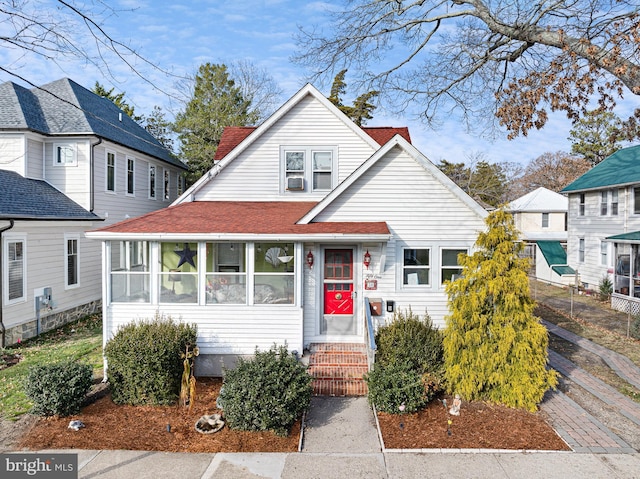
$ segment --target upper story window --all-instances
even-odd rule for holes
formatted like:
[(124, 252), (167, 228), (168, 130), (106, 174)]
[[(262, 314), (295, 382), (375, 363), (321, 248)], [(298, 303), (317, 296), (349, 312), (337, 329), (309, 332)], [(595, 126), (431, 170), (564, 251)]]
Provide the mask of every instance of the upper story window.
[(164, 169), (163, 171), (164, 175), (163, 184), (163, 199), (165, 200), (169, 200), (170, 198), (170, 174), (169, 170)]
[(618, 204), (619, 206), (618, 193), (619, 195), (618, 189), (614, 189), (612, 190), (611, 191), (611, 215), (618, 215)]
[(185, 178), (183, 174), (179, 173), (178, 172), (177, 181), (177, 193), (179, 197), (184, 191), (184, 186)]
[(126, 178), (127, 186), (127, 195), (135, 195), (135, 160), (131, 158), (127, 158), (127, 180)]
[(430, 260), (430, 249), (425, 248), (421, 249), (409, 248), (405, 248), (403, 251), (403, 286), (428, 286), (430, 283), (430, 273), (431, 269)]
[(634, 214), (640, 214), (640, 186), (637, 186), (633, 188), (634, 200)]
[(281, 151), (282, 171), (282, 192), (301, 192), (330, 191), (335, 184), (336, 168), (336, 147), (282, 147)]
[(585, 214), (585, 193), (580, 193), (579, 196), (579, 216), (584, 216)]
[(74, 144), (68, 143), (55, 143), (54, 146), (54, 165), (59, 166), (77, 166), (77, 159), (76, 148)]
[(116, 156), (114, 152), (108, 151), (106, 155), (106, 190), (110, 192), (115, 192), (116, 172)]
[(542, 219), (541, 224), (542, 228), (548, 228), (549, 226), (549, 213), (542, 213)]
[(607, 191), (603, 191), (601, 192), (600, 213), (602, 216), (606, 216), (608, 213), (608, 200), (609, 192)]
[(149, 198), (151, 199), (155, 199), (156, 197), (156, 166), (154, 165), (149, 165)]

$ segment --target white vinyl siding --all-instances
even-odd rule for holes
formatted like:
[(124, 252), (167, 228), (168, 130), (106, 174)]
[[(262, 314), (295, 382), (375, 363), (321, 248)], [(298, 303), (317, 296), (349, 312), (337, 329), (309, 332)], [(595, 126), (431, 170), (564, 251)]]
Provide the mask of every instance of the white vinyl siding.
[(318, 201), (327, 194), (326, 190), (300, 194), (296, 192), (283, 192), (284, 172), (281, 148), (289, 148), (299, 146), (335, 147), (334, 159), (335, 166), (332, 179), (334, 187), (347, 177), (380, 147), (373, 148), (337, 118), (314, 98), (308, 97), (293, 107), (290, 111), (236, 158), (219, 172), (215, 180), (203, 186), (196, 196), (200, 200), (281, 201), (284, 194), (287, 199), (307, 201)]

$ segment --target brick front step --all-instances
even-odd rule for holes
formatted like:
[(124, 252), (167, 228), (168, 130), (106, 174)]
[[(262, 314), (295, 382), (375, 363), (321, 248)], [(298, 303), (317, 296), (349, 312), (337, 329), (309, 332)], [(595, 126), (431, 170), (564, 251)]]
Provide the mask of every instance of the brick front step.
[(310, 344), (310, 352), (308, 372), (315, 378), (313, 382), (313, 395), (342, 396), (362, 396), (367, 394), (367, 386), (362, 376), (368, 371), (366, 350), (363, 344), (339, 343)]

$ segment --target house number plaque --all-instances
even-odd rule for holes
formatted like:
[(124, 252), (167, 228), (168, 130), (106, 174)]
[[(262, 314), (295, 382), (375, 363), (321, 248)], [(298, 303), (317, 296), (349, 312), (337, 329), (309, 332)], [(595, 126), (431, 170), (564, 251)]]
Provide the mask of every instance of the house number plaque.
[(377, 280), (375, 279), (369, 279), (365, 280), (365, 290), (377, 290)]

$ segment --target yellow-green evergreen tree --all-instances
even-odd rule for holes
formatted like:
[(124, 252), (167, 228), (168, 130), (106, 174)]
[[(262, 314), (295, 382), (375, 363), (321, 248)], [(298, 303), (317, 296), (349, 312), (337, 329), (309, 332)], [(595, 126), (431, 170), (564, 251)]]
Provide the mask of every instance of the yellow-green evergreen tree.
[(545, 392), (557, 384), (557, 373), (547, 368), (548, 332), (533, 313), (534, 303), (531, 298), (527, 272), (528, 260), (518, 257), (524, 245), (518, 241), (518, 234), (511, 215), (500, 208), (486, 218), (487, 231), (478, 235), (475, 253), (459, 258), (464, 271), (460, 278), (447, 284), (446, 288), (451, 314), (447, 317), (444, 335), (444, 363), (447, 386), (451, 393), (458, 393), (466, 400), (484, 400), (509, 406), (535, 411)]

